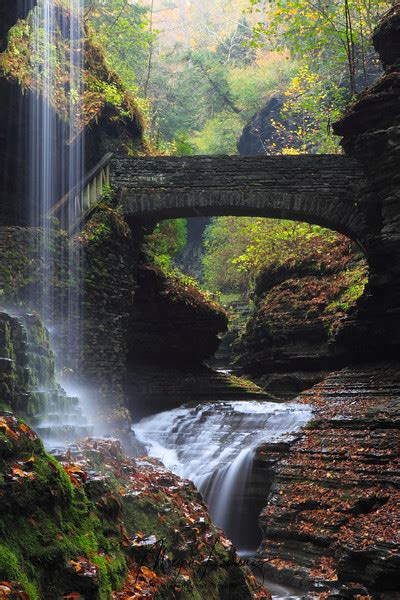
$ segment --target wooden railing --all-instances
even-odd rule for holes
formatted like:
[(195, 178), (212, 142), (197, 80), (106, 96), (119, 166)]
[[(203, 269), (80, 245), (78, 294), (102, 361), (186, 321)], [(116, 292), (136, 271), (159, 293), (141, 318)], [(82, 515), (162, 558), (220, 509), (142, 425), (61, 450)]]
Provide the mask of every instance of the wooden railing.
[(107, 153), (82, 179), (82, 180), (63, 196), (52, 208), (49, 212), (47, 216), (59, 219), (62, 227), (72, 233), (79, 229), (88, 217), (103, 194), (104, 190), (110, 183), (110, 161), (112, 157), (112, 153)]

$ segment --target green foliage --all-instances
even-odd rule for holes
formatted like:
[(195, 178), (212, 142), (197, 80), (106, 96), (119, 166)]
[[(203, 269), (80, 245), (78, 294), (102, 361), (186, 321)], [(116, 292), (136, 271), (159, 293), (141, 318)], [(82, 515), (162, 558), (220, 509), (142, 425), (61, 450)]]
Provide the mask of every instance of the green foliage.
[(343, 277), (345, 288), (335, 300), (328, 305), (327, 310), (329, 312), (342, 312), (346, 313), (350, 307), (354, 305), (357, 299), (361, 296), (364, 291), (366, 282), (368, 278), (368, 267), (364, 260), (353, 264), (343, 272)]
[(197, 279), (188, 275), (177, 269), (162, 269), (165, 276), (173, 285), (186, 290), (196, 291), (206, 303), (217, 304), (220, 309), (220, 295), (218, 291), (210, 291), (202, 286)]
[(323, 241), (336, 240), (336, 234), (330, 230), (326, 230), (318, 226), (290, 221), (247, 217), (221, 217), (215, 219), (207, 229), (205, 235), (205, 243), (206, 251), (203, 259), (205, 283), (212, 290), (218, 290), (224, 293), (237, 292), (245, 293), (253, 288), (255, 279), (260, 271), (273, 265), (277, 266), (289, 260), (300, 262), (304, 256), (304, 244), (308, 242), (313, 244), (316, 254), (320, 245), (323, 253)]
[(187, 224), (186, 219), (178, 219), (174, 220), (166, 220), (157, 225), (153, 233), (146, 237), (145, 250), (157, 265), (166, 271), (172, 269), (173, 263), (173, 259), (183, 250), (187, 243)]
[(275, 94), (284, 93), (293, 78), (298, 71), (299, 66), (296, 60), (290, 60), (287, 56), (273, 52), (269, 52), (261, 56), (254, 62), (244, 67), (235, 67), (228, 71), (227, 77), (232, 95), (235, 101), (241, 108), (241, 115), (244, 125), (251, 118), (253, 114), (264, 106), (267, 99)]
[(393, 3), (389, 0), (343, 0), (315, 3), (310, 0), (273, 0), (266, 5), (260, 0), (249, 0), (249, 11), (258, 16), (254, 30), (255, 36), (253, 42), (256, 46), (269, 48), (288, 53), (299, 63), (299, 69), (285, 93), (286, 101), (283, 111), (299, 123), (297, 138), (304, 150), (323, 152), (338, 152), (339, 148), (330, 131), (331, 123), (338, 118), (352, 97), (371, 82), (379, 73), (380, 68), (371, 43), (372, 33), (381, 16)]
[(147, 55), (154, 36), (149, 30), (149, 12), (147, 8), (137, 3), (126, 2), (126, 0), (109, 0), (105, 2), (101, 0), (86, 0), (87, 9), (86, 14), (96, 32), (96, 37), (105, 50), (107, 61), (111, 68), (117, 72), (126, 86), (130, 89), (137, 91), (140, 83), (143, 79), (147, 61)]
[(243, 128), (243, 120), (236, 114), (228, 111), (224, 111), (219, 113), (214, 117), (208, 120), (201, 131), (193, 133), (193, 143), (196, 154), (213, 155), (227, 154), (232, 155), (237, 154), (237, 141)]

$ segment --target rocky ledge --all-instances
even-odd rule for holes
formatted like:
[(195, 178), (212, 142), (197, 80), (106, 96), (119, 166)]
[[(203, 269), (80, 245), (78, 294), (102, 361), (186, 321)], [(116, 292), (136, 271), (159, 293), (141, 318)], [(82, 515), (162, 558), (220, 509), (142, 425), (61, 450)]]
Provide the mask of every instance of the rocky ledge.
[(127, 404), (135, 421), (147, 416), (184, 405), (195, 403), (241, 400), (254, 400), (279, 401), (275, 397), (267, 393), (261, 388), (250, 381), (227, 373), (214, 371), (207, 367), (202, 366), (176, 367), (167, 363), (137, 363), (132, 365), (126, 376), (125, 383), (125, 395), (127, 399)]
[(216, 303), (205, 297), (204, 293), (192, 286), (181, 282), (178, 278), (166, 277), (156, 265), (144, 264), (139, 267), (136, 277), (137, 285), (129, 329), (129, 356), (131, 361), (148, 359), (176, 364), (201, 364), (201, 361), (213, 355), (219, 344), (218, 334), (227, 330), (228, 319), (224, 310)]
[(259, 552), (265, 563), (266, 572), (275, 579), (289, 581), (307, 591), (307, 598), (336, 599), (394, 600), (400, 597), (400, 546), (399, 527), (400, 475), (399, 471), (400, 385), (399, 363), (384, 364), (346, 369), (333, 374), (299, 398), (301, 402), (314, 405), (316, 411), (314, 420), (303, 431), (280, 464), (268, 503), (259, 518), (264, 537)]
[(304, 256), (300, 260), (292, 257), (283, 264), (270, 267), (260, 275), (256, 284), (254, 308), (245, 330), (233, 348), (235, 365), (270, 392), (282, 398), (293, 398), (300, 392), (321, 381), (328, 371), (343, 365), (346, 357), (336, 342), (335, 333), (347, 316), (364, 287), (367, 271), (366, 263), (348, 239), (342, 236), (325, 239), (321, 236), (304, 245)]
[(56, 459), (45, 452), (37, 435), (19, 419), (7, 414), (0, 417), (0, 466), (2, 474), (0, 481), (1, 538), (0, 553), (0, 597), (28, 600), (52, 600), (60, 598), (81, 600), (163, 598), (186, 600), (212, 598), (250, 600), (255, 598), (270, 600), (270, 594), (258, 585), (247, 569), (241, 565), (232, 545), (211, 522), (202, 499), (190, 482), (181, 480), (168, 471), (157, 461), (147, 458), (130, 460), (123, 454), (119, 441), (90, 439), (78, 446), (71, 446)]

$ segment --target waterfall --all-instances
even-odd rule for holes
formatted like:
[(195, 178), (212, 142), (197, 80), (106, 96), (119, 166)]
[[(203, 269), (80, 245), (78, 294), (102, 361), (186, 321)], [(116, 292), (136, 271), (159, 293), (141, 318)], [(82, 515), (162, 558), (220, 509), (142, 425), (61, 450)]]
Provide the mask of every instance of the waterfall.
[(183, 407), (168, 411), (146, 418), (133, 426), (138, 439), (148, 447), (149, 454), (162, 460), (165, 465), (181, 477), (192, 480), (202, 494), (209, 507), (211, 516), (216, 524), (226, 531), (238, 546), (248, 539), (246, 532), (248, 525), (244, 502), (251, 480), (254, 455), (257, 448), (268, 442), (275, 442), (291, 438), (292, 434), (308, 422), (313, 414), (309, 406), (292, 403), (281, 404), (255, 401), (233, 401), (229, 402), (206, 403), (192, 407)]
[[(82, 209), (67, 201), (61, 223), (55, 223), (50, 214), (52, 207), (63, 198), (83, 179), (84, 171), (84, 33), (84, 0), (39, 0), (28, 17), (30, 29), (30, 74), (29, 129), (27, 135), (27, 150), (30, 186), (28, 191), (30, 212), (30, 224), (35, 234), (36, 252), (41, 266), (37, 284), (32, 291), (31, 303), (39, 312), (60, 358), (58, 367), (64, 372), (75, 373), (80, 358), (82, 313), (81, 304), (81, 288), (82, 256), (79, 244), (66, 238), (59, 227), (68, 232)], [(63, 396), (56, 396), (49, 406), (49, 413), (40, 420), (37, 429), (49, 444), (74, 441), (85, 436), (90, 429), (78, 399), (66, 404)]]
[[(67, 0), (63, 3), (52, 0), (39, 0), (31, 15), (31, 60), (32, 92), (30, 98), (28, 144), (30, 183), (29, 197), (31, 226), (37, 231), (37, 252), (42, 265), (41, 275), (32, 304), (37, 306), (46, 325), (53, 334), (56, 321), (58, 330), (57, 337), (63, 340), (64, 366), (72, 367), (73, 355), (76, 361), (79, 354), (80, 330), (80, 288), (81, 258), (78, 246), (72, 243), (67, 244), (63, 256), (57, 258), (64, 267), (55, 264), (56, 227), (49, 216), (49, 211), (55, 203), (81, 180), (84, 172), (83, 99), (84, 35), (83, 0)], [(68, 272), (69, 284), (66, 291), (56, 289), (57, 268)], [(69, 205), (62, 226), (67, 231), (73, 223), (78, 207)]]

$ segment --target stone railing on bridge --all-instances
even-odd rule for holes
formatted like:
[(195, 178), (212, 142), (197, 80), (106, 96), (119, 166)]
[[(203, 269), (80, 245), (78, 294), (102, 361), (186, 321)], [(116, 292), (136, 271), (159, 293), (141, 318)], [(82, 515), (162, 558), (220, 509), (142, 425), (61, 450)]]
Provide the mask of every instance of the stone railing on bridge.
[(358, 188), (365, 178), (356, 163), (341, 155), (297, 155), (293, 156), (213, 156), (132, 158), (124, 156), (115, 156), (112, 161), (111, 183), (119, 192), (121, 202), (127, 217), (145, 220), (198, 216), (239, 215), (276, 217), (318, 224), (342, 232), (357, 241), (361, 241), (366, 219), (356, 202)]
[(76, 186), (66, 193), (51, 209), (48, 216), (59, 219), (62, 227), (72, 233), (79, 229), (88, 217), (99, 200), (102, 196), (106, 187), (110, 185), (110, 162), (112, 157), (112, 153), (108, 153), (100, 160), (98, 164), (89, 171)]

